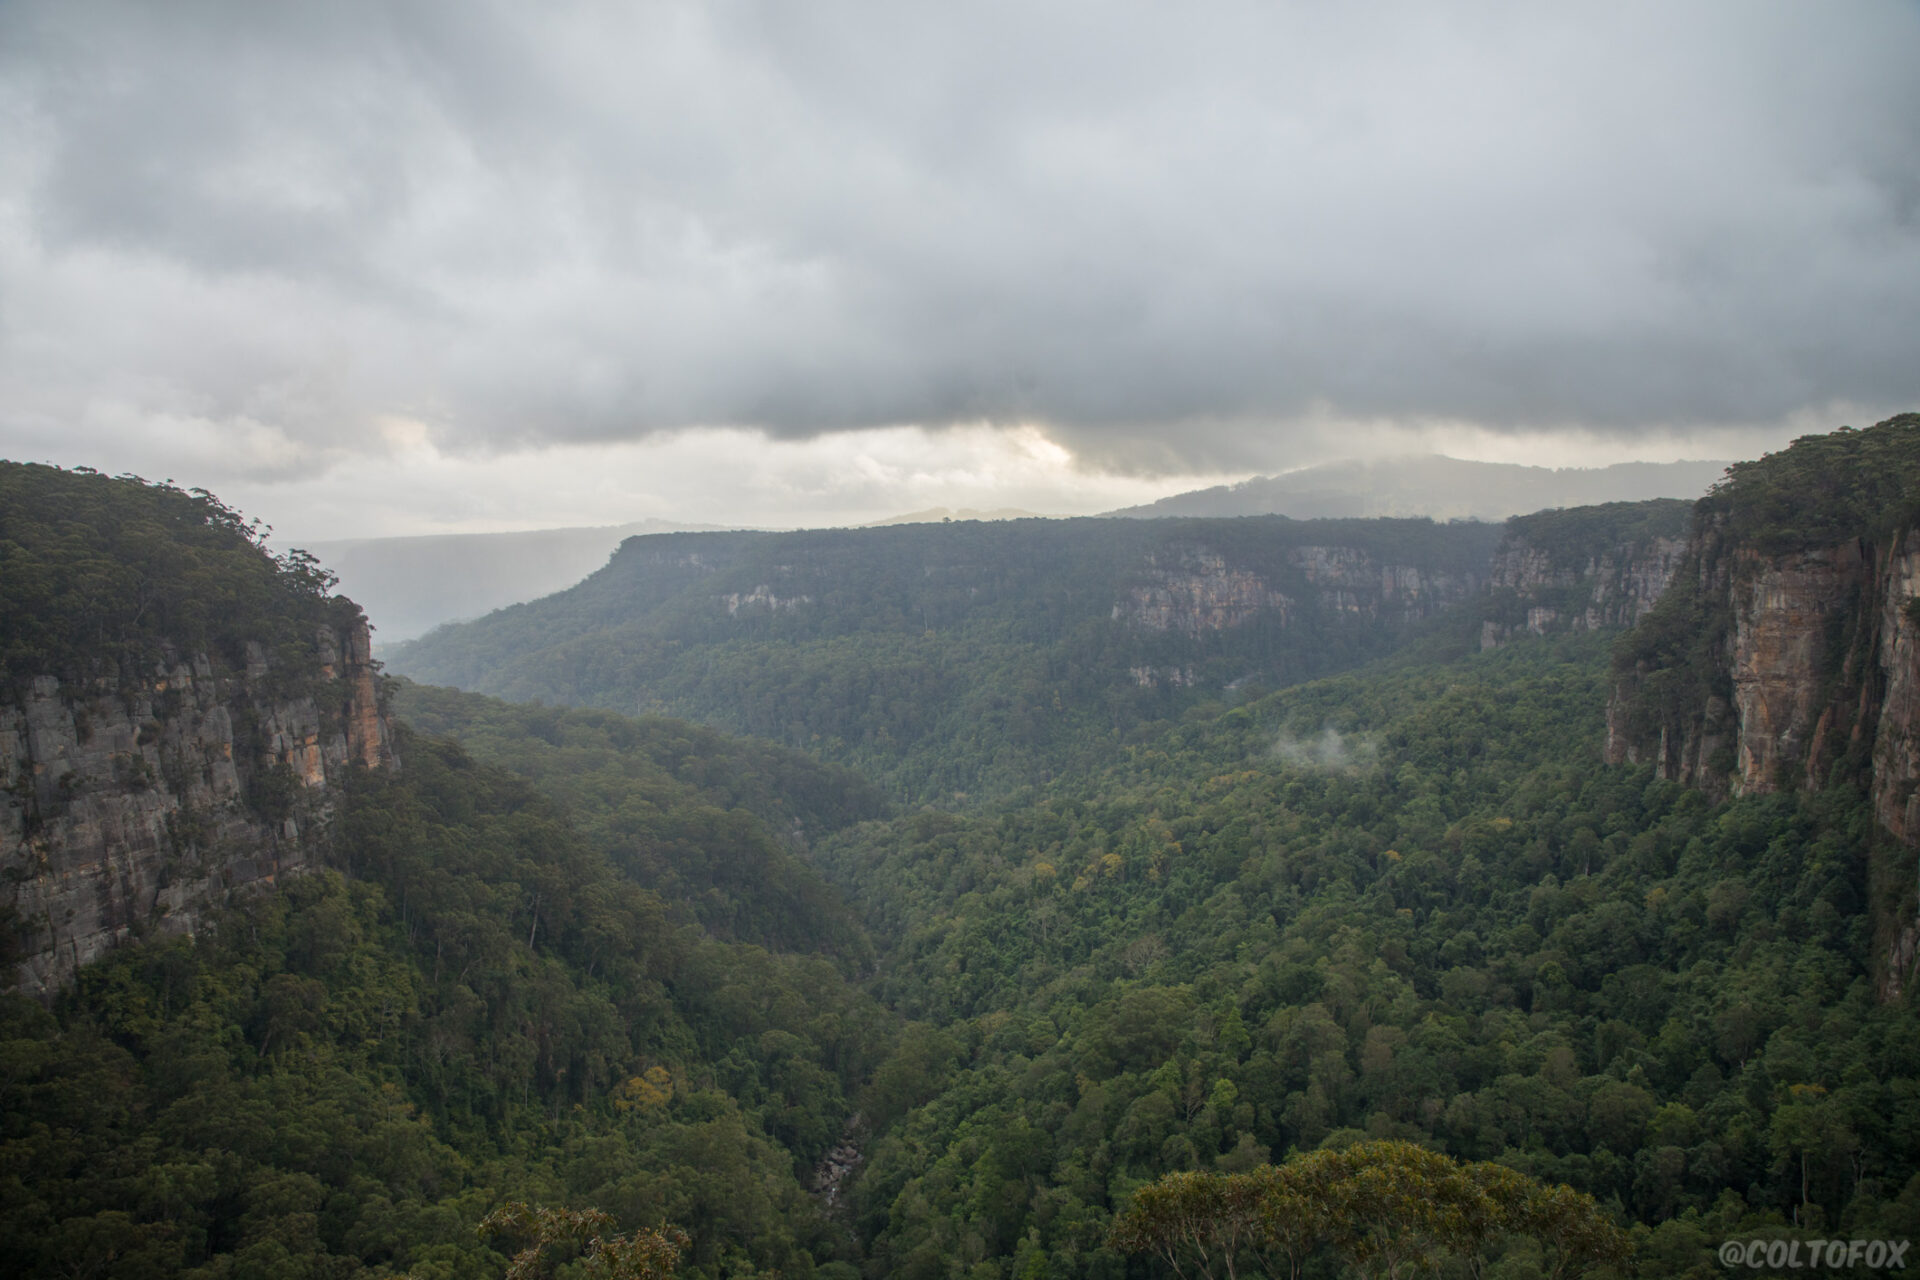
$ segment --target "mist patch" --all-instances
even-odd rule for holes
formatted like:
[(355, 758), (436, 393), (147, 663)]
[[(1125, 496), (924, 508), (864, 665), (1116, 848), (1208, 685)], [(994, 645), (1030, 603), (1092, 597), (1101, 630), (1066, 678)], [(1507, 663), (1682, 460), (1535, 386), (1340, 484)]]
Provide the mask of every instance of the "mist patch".
[(1316, 736), (1298, 737), (1285, 731), (1277, 738), (1270, 751), (1273, 758), (1290, 767), (1323, 771), (1358, 772), (1369, 770), (1377, 763), (1378, 747), (1373, 735), (1360, 733), (1344, 734), (1329, 725)]

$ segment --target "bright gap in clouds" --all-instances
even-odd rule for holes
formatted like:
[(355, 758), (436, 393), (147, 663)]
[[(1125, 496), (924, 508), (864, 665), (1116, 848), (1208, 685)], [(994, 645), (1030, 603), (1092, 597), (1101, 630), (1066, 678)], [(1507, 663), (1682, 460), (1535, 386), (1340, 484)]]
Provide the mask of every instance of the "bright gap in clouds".
[(1512, 433), (1454, 421), (1397, 422), (1320, 418), (1297, 433), (1260, 468), (1145, 473), (1109, 468), (1069, 449), (1037, 426), (889, 427), (783, 440), (741, 428), (698, 428), (629, 441), (539, 447), (489, 454), (442, 452), (426, 425), (401, 418), (383, 422), (385, 458), (359, 457), (298, 483), (238, 476), (210, 485), (236, 506), (275, 525), (278, 542), (623, 524), (648, 519), (719, 526), (780, 528), (858, 525), (928, 508), (1019, 509), (1043, 515), (1092, 515), (1198, 489), (1339, 459), (1435, 453), (1473, 460), (1551, 467), (1600, 467), (1620, 462), (1753, 457), (1784, 446), (1798, 435), (1875, 422), (1878, 410), (1838, 406), (1754, 428), (1648, 433), (1624, 445), (1618, 436), (1560, 428)]
[(1633, 439), (1565, 428), (1503, 433), (1455, 420), (1353, 419), (1322, 411), (1290, 425), (1257, 466), (1141, 471), (1072, 449), (1037, 425), (898, 426), (781, 440), (744, 428), (696, 428), (629, 441), (545, 445), (490, 453), (442, 447), (440, 433), (415, 418), (385, 417), (358, 447), (300, 444), (271, 426), (173, 417), (146, 422), (135, 446), (104, 459), (70, 436), (42, 432), (16, 458), (138, 474), (211, 490), (229, 504), (272, 525), (277, 546), (342, 539), (613, 525), (652, 519), (691, 525), (782, 528), (864, 524), (927, 508), (1019, 509), (1045, 515), (1091, 515), (1197, 489), (1338, 459), (1433, 453), (1474, 460), (1554, 467), (1600, 467), (1617, 462), (1756, 457), (1804, 434), (1877, 421), (1879, 410), (1840, 403), (1758, 428), (1648, 432)]

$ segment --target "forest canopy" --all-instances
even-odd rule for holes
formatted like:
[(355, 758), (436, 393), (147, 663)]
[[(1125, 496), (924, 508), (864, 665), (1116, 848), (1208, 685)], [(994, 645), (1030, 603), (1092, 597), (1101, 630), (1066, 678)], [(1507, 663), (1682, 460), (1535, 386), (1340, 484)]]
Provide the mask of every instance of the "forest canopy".
[(200, 650), (218, 652), (234, 665), (243, 664), (249, 642), (270, 651), (311, 643), (316, 627), (329, 624), (343, 632), (362, 616), (353, 603), (330, 595), (335, 578), (303, 551), (271, 556), (263, 544), (267, 530), (203, 491), (86, 471), (0, 461), (0, 667), (10, 679), (45, 674), (86, 677), (129, 661), (152, 662), (170, 648), (177, 656)]

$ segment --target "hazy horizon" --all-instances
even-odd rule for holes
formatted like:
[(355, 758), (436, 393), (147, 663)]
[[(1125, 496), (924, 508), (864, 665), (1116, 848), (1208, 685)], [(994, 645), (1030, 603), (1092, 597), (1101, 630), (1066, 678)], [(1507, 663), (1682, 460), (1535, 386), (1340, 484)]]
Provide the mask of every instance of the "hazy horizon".
[[(1539, 473), (1507, 465), (1463, 462), (1435, 454), (1360, 464), (1327, 464), (1230, 486), (1186, 491), (1151, 504), (1097, 514), (1128, 517), (1282, 514), (1304, 519), (1329, 516), (1429, 516), (1436, 519), (1495, 521), (1545, 507), (1697, 495), (1717, 477), (1719, 463), (1635, 464)], [(311, 541), (304, 546), (340, 577), (339, 589), (366, 609), (384, 645), (419, 637), (441, 623), (465, 620), (568, 588), (602, 567), (627, 538), (638, 534), (722, 531), (722, 527), (651, 520), (617, 525)], [(912, 523), (1069, 517), (1024, 509), (934, 508), (903, 512), (871, 521), (793, 527), (878, 529)], [(737, 531), (771, 535), (790, 530), (738, 525)]]

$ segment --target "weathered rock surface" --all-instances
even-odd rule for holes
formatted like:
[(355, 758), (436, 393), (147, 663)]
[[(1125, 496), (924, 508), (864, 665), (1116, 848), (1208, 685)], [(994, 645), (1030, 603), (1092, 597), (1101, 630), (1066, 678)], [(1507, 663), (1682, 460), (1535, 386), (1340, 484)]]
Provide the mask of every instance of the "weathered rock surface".
[(1887, 881), (1874, 890), (1881, 928), (1880, 989), (1886, 999), (1899, 995), (1914, 967), (1920, 934), (1910, 908), (1913, 850), (1920, 843), (1920, 604), (1920, 536), (1908, 531), (1884, 542), (1861, 538), (1770, 557), (1732, 542), (1710, 522), (1694, 534), (1679, 569), (1701, 637), (1688, 654), (1619, 669), (1608, 714), (1607, 756), (1610, 762), (1651, 762), (1660, 776), (1719, 795), (1762, 794), (1790, 788), (1818, 789), (1842, 775), (1866, 786), (1878, 825), (1902, 853), (1893, 863), (1876, 855)]
[(1920, 844), (1920, 626), (1913, 617), (1912, 602), (1920, 597), (1920, 536), (1910, 531), (1883, 568), (1878, 625), (1878, 660), (1886, 681), (1879, 702), (1872, 760), (1875, 781), (1874, 798), (1877, 818), (1888, 831), (1909, 845)]
[(1243, 625), (1259, 614), (1272, 610), (1284, 626), (1294, 602), (1253, 572), (1229, 566), (1223, 557), (1213, 552), (1198, 552), (1169, 565), (1152, 558), (1142, 583), (1130, 588), (1113, 610), (1114, 616), (1150, 630), (1196, 634)]
[(1733, 789), (1743, 792), (1770, 792), (1786, 784), (1794, 772), (1803, 785), (1820, 785), (1821, 741), (1839, 713), (1852, 709), (1834, 706), (1825, 670), (1839, 659), (1828, 622), (1855, 610), (1870, 573), (1869, 552), (1855, 541), (1768, 563), (1743, 551), (1735, 568), (1733, 602), (1734, 623), (1730, 656), (1736, 759)]
[(1920, 810), (1910, 812), (1920, 759), (1920, 647), (1907, 606), (1920, 588), (1920, 545), (1908, 534), (1896, 549), (1859, 539), (1773, 558), (1731, 545), (1709, 527), (1693, 541), (1682, 569), (1695, 586), (1711, 661), (1703, 672), (1671, 668), (1688, 676), (1677, 695), (1650, 693), (1648, 682), (1659, 670), (1621, 671), (1609, 710), (1608, 758), (1615, 762), (1650, 761), (1662, 776), (1722, 793), (1751, 794), (1825, 785), (1833, 765), (1851, 752), (1871, 763), (1875, 811), (1888, 832), (1910, 842), (1920, 830)]
[(783, 597), (776, 594), (765, 584), (760, 584), (748, 593), (733, 592), (722, 595), (719, 599), (729, 616), (737, 616), (743, 608), (751, 610), (756, 607), (771, 612), (790, 612), (812, 601), (812, 597), (804, 594)]
[(815, 1167), (810, 1188), (815, 1195), (821, 1197), (829, 1211), (841, 1206), (841, 1197), (847, 1182), (857, 1171), (864, 1158), (862, 1147), (864, 1136), (864, 1124), (861, 1116), (857, 1114), (849, 1119), (838, 1142), (826, 1154)]
[(268, 884), (311, 865), (322, 850), (337, 784), (351, 765), (386, 769), (395, 764), (365, 624), (343, 639), (324, 629), (316, 638), (310, 671), (277, 672), (263, 651), (252, 646), (244, 670), (230, 670), (201, 654), (165, 661), (137, 682), (100, 680), (85, 688), (64, 687), (53, 676), (34, 678), (0, 696), (0, 779), (7, 806), (0, 828), (0, 871), (10, 889), (13, 979), (26, 994), (46, 994), (123, 938), (149, 932), (189, 932), (232, 891)]
[(1365, 550), (1353, 547), (1306, 545), (1287, 549), (1286, 560), (1301, 581), (1287, 584), (1294, 594), (1256, 571), (1231, 564), (1221, 553), (1202, 549), (1174, 557), (1150, 556), (1139, 582), (1129, 588), (1112, 610), (1113, 617), (1150, 630), (1196, 635), (1237, 627), (1263, 616), (1288, 627), (1310, 602), (1320, 614), (1404, 622), (1424, 618), (1471, 596), (1481, 585), (1476, 575), (1435, 572), (1404, 564), (1381, 563)]
[(1472, 595), (1482, 584), (1479, 575), (1428, 571), (1406, 564), (1382, 563), (1363, 550), (1354, 547), (1309, 545), (1292, 549), (1287, 555), (1317, 590), (1322, 607), (1335, 612), (1373, 617), (1387, 611), (1408, 618), (1423, 618)]
[(1686, 538), (1657, 536), (1640, 538), (1591, 551), (1571, 563), (1530, 542), (1518, 527), (1506, 539), (1489, 568), (1489, 592), (1503, 607), (1482, 623), (1481, 649), (1492, 649), (1519, 634), (1542, 634), (1635, 625), (1666, 591), (1686, 552)]

